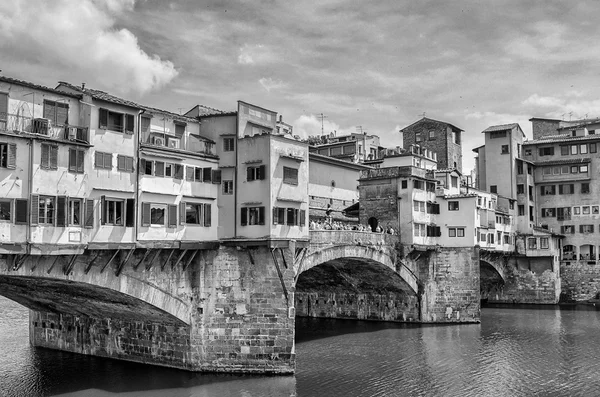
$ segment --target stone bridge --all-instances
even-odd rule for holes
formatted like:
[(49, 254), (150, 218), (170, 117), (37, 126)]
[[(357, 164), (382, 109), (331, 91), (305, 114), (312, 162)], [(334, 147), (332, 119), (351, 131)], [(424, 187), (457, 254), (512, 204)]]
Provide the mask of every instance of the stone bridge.
[[(343, 317), (423, 322), (479, 322), (479, 269), (476, 252), (472, 249), (440, 249), (424, 252), (402, 248), (397, 236), (353, 231), (310, 231), (310, 241), (276, 240), (232, 240), (213, 244), (197, 243), (190, 248), (181, 247), (164, 249), (133, 246), (86, 250), (80, 255), (0, 255), (0, 294), (18, 302), (30, 309), (30, 340), (33, 345), (80, 353), (154, 364), (196, 371), (263, 373), (293, 373), (295, 366), (294, 333), (297, 297), (302, 294), (299, 278), (338, 260), (347, 260), (344, 270), (360, 282), (364, 268), (383, 279), (394, 278), (402, 281), (402, 290), (394, 295), (383, 292), (374, 301), (351, 290), (332, 305)], [(410, 300), (412, 307), (408, 309), (399, 296)], [(409, 318), (398, 313), (411, 311)], [(371, 317), (377, 311), (383, 314)]]

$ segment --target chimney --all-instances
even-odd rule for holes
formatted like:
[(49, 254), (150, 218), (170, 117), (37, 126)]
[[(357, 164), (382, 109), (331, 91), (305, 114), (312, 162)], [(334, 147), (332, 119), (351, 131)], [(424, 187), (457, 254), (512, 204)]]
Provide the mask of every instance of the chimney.
[(85, 87), (85, 83), (84, 81), (81, 85), (81, 87), (84, 91)]

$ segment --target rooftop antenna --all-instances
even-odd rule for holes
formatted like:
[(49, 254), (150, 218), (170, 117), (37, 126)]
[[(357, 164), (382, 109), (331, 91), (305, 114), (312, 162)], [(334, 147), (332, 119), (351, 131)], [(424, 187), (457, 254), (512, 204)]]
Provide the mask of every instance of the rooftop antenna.
[(356, 131), (361, 134), (365, 135), (367, 131), (364, 130), (362, 125), (358, 125), (360, 126), (356, 126)]
[(321, 131), (321, 135), (325, 134), (324, 133), (324, 119), (328, 117), (322, 113), (321, 113), (316, 116), (321, 120), (321, 127), (322, 127)]
[(561, 116), (563, 121), (564, 121), (566, 113), (563, 113)]
[(180, 116), (182, 113), (183, 108), (179, 107), (181, 108), (178, 108)]
[(422, 116), (424, 119), (426, 116), (426, 112), (424, 112), (421, 114), (419, 115)]
[(570, 115), (569, 121), (571, 121), (573, 112), (571, 112), (573, 111), (569, 112), (569, 117)]

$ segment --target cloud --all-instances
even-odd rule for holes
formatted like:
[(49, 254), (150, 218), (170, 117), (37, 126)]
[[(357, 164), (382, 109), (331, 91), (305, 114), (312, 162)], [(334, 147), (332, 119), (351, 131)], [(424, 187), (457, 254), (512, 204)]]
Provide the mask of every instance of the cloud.
[[(302, 115), (292, 123), (294, 129), (294, 133), (297, 134), (303, 138), (307, 138), (309, 136), (317, 136), (321, 135), (322, 127), (321, 120), (317, 115), (312, 114), (308, 115)], [(323, 121), (323, 132), (327, 135), (333, 133), (338, 136), (343, 135), (348, 135), (357, 131), (355, 126), (343, 128), (338, 124), (329, 120), (325, 119)]]
[(274, 52), (267, 46), (259, 44), (260, 45), (250, 45), (246, 44), (239, 49), (238, 63), (243, 65), (258, 64), (264, 64), (273, 62), (277, 60), (278, 58)]
[(259, 79), (259, 82), (267, 92), (269, 92), (273, 89), (279, 89), (283, 88), (287, 86), (285, 83), (280, 80), (275, 80), (271, 78), (264, 78)]
[(570, 119), (591, 118), (600, 117), (600, 99), (585, 99), (582, 94), (578, 93), (574, 95), (573, 91), (567, 91), (564, 95), (556, 96), (541, 96), (537, 94), (533, 94), (522, 102), (523, 105), (530, 107), (535, 114), (542, 116), (566, 120)]
[(27, 64), (45, 64), (39, 66), (65, 70), (76, 70), (100, 83), (103, 87), (123, 93), (130, 92), (145, 93), (168, 84), (178, 73), (171, 61), (162, 60), (159, 56), (146, 53), (141, 47), (137, 37), (130, 30), (116, 27), (116, 17), (124, 13), (133, 13), (134, 0), (65, 0), (49, 2), (41, 0), (13, 0), (0, 4), (0, 50)]

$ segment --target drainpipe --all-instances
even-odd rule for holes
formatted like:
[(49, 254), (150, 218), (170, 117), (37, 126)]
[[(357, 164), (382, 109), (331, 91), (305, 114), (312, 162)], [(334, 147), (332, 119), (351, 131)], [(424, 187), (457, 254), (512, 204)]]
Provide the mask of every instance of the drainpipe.
[(238, 111), (236, 115), (236, 127), (235, 150), (235, 157), (234, 180), (234, 186), (235, 184), (234, 191), (234, 234), (233, 238), (237, 238), (237, 231), (238, 197), (238, 169), (239, 147), (239, 105), (238, 107)]
[(138, 112), (137, 122), (138, 122), (137, 134), (137, 138), (135, 141), (134, 156), (136, 167), (136, 175), (134, 187), (135, 208), (134, 217), (134, 243), (137, 243), (138, 237), (138, 222), (139, 218), (138, 214), (140, 206), (139, 199), (140, 198), (139, 191), (140, 165), (139, 156), (141, 137), (141, 115), (146, 111), (143, 109)]
[(31, 238), (31, 225), (30, 221), (31, 217), (31, 198), (33, 186), (33, 161), (34, 139), (30, 137), (29, 146), (28, 171), (28, 184), (27, 182), (28, 196), (29, 200), (27, 201), (28, 203), (29, 218), (27, 223), (26, 232), (26, 250), (28, 254), (30, 252)]

